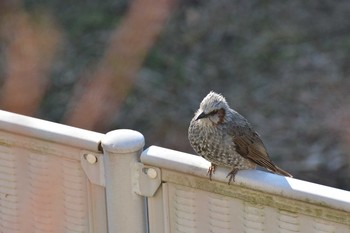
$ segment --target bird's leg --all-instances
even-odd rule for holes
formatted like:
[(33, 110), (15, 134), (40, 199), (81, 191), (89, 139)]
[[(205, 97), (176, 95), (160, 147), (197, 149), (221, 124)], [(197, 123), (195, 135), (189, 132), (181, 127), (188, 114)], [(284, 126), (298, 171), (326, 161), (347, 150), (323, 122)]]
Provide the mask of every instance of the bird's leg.
[(208, 168), (207, 175), (208, 175), (210, 180), (212, 180), (212, 174), (216, 173), (215, 172), (216, 166), (218, 165), (211, 163), (210, 167)]
[(234, 168), (227, 174), (226, 178), (229, 177), (228, 185), (230, 185), (231, 181), (235, 182), (233, 181), (235, 181), (235, 176), (239, 169), (235, 168)]

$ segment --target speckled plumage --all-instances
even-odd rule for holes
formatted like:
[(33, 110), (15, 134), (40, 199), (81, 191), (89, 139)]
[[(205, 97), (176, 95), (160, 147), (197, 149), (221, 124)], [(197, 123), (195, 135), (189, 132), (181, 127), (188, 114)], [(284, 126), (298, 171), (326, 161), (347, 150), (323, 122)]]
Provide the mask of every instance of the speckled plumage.
[(188, 136), (190, 143), (195, 151), (213, 164), (208, 171), (210, 179), (212, 174), (215, 170), (216, 166), (228, 167), (232, 169), (228, 175), (229, 179), (229, 183), (234, 180), (235, 175), (238, 170), (249, 169), (254, 169), (259, 165), (274, 173), (288, 176), (292, 176), (273, 164), (269, 157), (265, 147), (258, 134), (252, 128), (246, 119), (234, 110), (230, 108), (223, 96), (211, 91), (201, 102), (200, 107), (191, 121), (188, 132)]

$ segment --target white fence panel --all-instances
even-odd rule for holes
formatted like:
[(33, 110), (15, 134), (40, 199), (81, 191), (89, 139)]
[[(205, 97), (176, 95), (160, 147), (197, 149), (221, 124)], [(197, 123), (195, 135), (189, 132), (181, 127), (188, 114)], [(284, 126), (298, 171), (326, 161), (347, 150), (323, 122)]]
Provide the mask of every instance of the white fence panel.
[[(130, 130), (116, 130), (105, 135), (2, 111), (0, 111), (0, 233), (74, 232), (103, 233), (146, 233), (149, 226), (148, 233), (167, 233), (184, 232), (207, 233), (244, 232), (248, 233), (263, 232), (275, 233), (280, 232), (319, 232), (350, 233), (350, 192), (268, 173), (260, 171), (241, 171), (237, 174), (235, 183), (228, 185), (225, 177), (228, 170), (219, 167), (210, 182), (206, 174), (209, 163), (200, 157), (163, 148), (153, 146), (142, 152), (144, 138), (140, 133)], [(148, 197), (148, 217), (144, 203), (144, 197)], [(142, 151), (141, 164), (138, 159)]]
[(308, 233), (325, 232), (343, 233), (350, 232), (350, 192), (299, 180), (276, 175), (261, 171), (241, 171), (237, 174), (235, 183), (228, 186), (226, 176), (229, 170), (219, 168), (213, 176), (213, 181), (209, 181), (206, 174), (209, 163), (200, 157), (163, 148), (152, 146), (142, 153), (141, 160), (148, 169), (160, 168), (161, 179), (163, 183), (154, 196), (148, 198), (150, 233), (171, 233), (180, 232), (207, 233), (243, 232), (247, 233), (266, 232), (272, 233), (283, 232), (303, 232)]
[(116, 130), (105, 135), (89, 131), (6, 112), (0, 110), (0, 233), (7, 233), (62, 233), (89, 232), (87, 233), (126, 232), (141, 233), (146, 231), (144, 197), (135, 194), (132, 190), (133, 167), (138, 165), (138, 159), (144, 144), (144, 138), (140, 133), (130, 130)]

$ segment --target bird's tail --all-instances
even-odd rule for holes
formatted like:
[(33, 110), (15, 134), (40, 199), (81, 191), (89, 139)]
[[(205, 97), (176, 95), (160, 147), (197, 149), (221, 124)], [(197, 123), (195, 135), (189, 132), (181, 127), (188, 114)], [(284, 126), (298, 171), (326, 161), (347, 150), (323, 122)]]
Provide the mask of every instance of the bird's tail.
[(276, 166), (273, 167), (275, 168), (270, 170), (270, 171), (276, 174), (277, 174), (289, 177), (293, 177), (291, 174)]

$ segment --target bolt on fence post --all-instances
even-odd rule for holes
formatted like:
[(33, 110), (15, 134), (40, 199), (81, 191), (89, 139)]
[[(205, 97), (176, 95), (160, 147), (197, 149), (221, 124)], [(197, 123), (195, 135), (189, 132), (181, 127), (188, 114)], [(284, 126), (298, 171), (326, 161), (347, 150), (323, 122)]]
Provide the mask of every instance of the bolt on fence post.
[(104, 161), (106, 180), (106, 192), (108, 224), (108, 232), (119, 233), (146, 233), (146, 227), (145, 216), (146, 214), (144, 197), (138, 195), (132, 191), (132, 174), (133, 168), (138, 161), (145, 142), (143, 135), (137, 131), (125, 129), (121, 129), (108, 132), (101, 142), (104, 153)]

